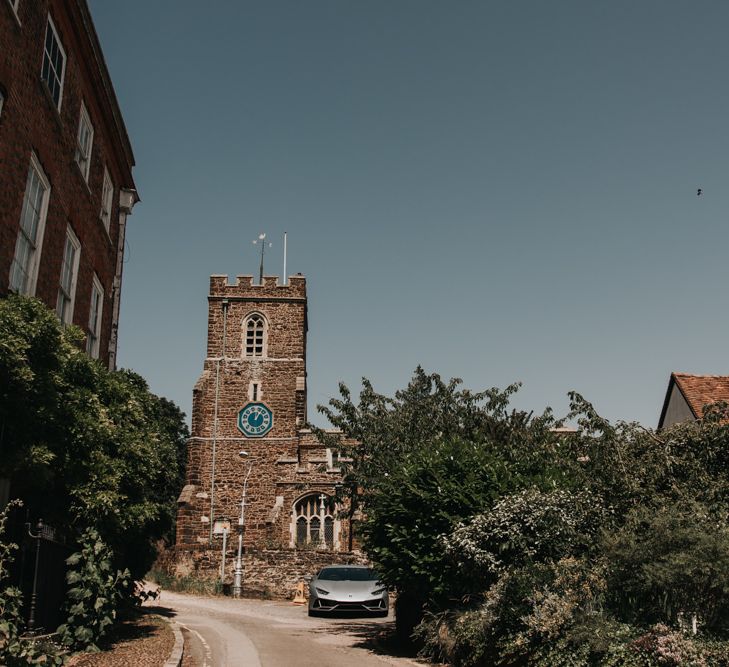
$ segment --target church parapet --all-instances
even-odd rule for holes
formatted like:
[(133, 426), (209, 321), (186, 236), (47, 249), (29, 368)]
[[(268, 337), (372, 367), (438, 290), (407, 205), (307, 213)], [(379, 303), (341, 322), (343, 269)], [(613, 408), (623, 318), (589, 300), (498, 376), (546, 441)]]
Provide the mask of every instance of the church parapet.
[(253, 275), (238, 275), (234, 283), (229, 282), (229, 275), (210, 275), (210, 298), (246, 299), (267, 297), (282, 298), (296, 298), (301, 299), (306, 298), (306, 280), (305, 276), (298, 274), (289, 277), (285, 285), (278, 276), (264, 276), (261, 284), (255, 283)]

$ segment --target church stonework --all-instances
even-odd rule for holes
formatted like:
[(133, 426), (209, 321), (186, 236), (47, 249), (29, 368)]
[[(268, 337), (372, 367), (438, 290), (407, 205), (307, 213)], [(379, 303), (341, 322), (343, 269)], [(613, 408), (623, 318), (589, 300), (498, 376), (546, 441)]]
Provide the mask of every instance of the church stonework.
[(207, 353), (202, 373), (193, 390), (192, 428), (188, 448), (186, 482), (178, 501), (176, 543), (168, 565), (178, 574), (217, 578), (222, 560), (223, 530), (228, 528), (225, 581), (231, 581), (237, 549), (243, 491), (246, 485), (243, 531), (244, 593), (287, 597), (301, 578), (330, 562), (362, 562), (361, 554), (350, 551), (350, 527), (334, 504), (335, 485), (341, 481), (336, 452), (323, 446), (307, 428), (306, 361), (307, 307), (306, 282), (302, 275), (291, 276), (287, 284), (281, 284), (277, 277), (265, 276), (261, 284), (254, 284), (252, 276), (240, 276), (230, 285), (227, 276), (213, 275), (210, 280)]

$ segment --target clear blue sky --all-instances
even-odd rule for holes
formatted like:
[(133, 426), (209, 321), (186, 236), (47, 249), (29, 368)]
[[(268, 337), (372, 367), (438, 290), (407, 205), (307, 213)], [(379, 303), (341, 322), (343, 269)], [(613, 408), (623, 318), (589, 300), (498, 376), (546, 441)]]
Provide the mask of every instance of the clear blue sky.
[(583, 393), (605, 417), (656, 424), (670, 371), (728, 374), (729, 92), (727, 88), (729, 5), (726, 1), (506, 1), (352, 0), (307, 1), (89, 0), (137, 158), (136, 178), (142, 199), (129, 221), (118, 361), (144, 375), (155, 392), (175, 400), (189, 415), (192, 387), (202, 368), (206, 342), (206, 299), (209, 273), (252, 274), (258, 269), (254, 238), (264, 230), (273, 241), (265, 273), (281, 273), (283, 231), (289, 232), (289, 270), (306, 274), (309, 288), (309, 409), (335, 395), (340, 379), (355, 389), (364, 375), (386, 393), (405, 385), (417, 363), (476, 389), (523, 381), (516, 406), (565, 414), (569, 389)]

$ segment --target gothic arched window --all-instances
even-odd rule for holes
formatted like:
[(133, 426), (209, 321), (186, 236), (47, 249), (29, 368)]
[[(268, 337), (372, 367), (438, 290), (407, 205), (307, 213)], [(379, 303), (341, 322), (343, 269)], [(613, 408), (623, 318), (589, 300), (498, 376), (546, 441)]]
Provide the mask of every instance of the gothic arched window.
[(246, 318), (244, 322), (244, 356), (249, 357), (266, 357), (266, 322), (263, 316), (257, 313), (253, 313)]
[(330, 498), (323, 494), (312, 494), (303, 497), (295, 503), (293, 511), (293, 518), (295, 529), (295, 544), (297, 548), (316, 547), (333, 549), (334, 541), (334, 520)]

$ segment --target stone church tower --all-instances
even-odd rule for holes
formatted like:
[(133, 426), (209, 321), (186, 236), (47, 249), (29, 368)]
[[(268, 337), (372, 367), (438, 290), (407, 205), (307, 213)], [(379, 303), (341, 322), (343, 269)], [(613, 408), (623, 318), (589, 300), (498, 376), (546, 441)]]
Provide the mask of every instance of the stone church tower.
[[(251, 276), (239, 276), (234, 284), (229, 284), (227, 276), (213, 275), (208, 298), (208, 339), (203, 371), (193, 390), (192, 433), (189, 443), (186, 482), (179, 499), (175, 561), (178, 573), (195, 571), (213, 576), (221, 564), (223, 531), (228, 531), (227, 578), (235, 555), (238, 531), (244, 532), (245, 588), (286, 595), (299, 577), (330, 561), (345, 562), (358, 557), (348, 553), (349, 529), (333, 501), (335, 486), (341, 479), (336, 452), (321, 445), (307, 428), (306, 363), (307, 301), (305, 277), (294, 275), (283, 285), (274, 277), (265, 277), (261, 284), (254, 284)], [(244, 522), (239, 521), (244, 507)]]

